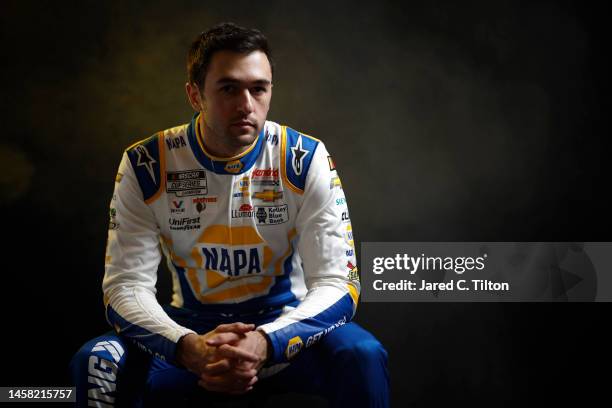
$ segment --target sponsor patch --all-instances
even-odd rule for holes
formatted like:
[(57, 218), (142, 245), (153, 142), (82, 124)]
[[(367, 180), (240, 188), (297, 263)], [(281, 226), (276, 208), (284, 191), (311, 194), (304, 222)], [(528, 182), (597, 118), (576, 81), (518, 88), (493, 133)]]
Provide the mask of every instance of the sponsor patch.
[(341, 221), (344, 222), (350, 222), (350, 218), (349, 216), (348, 209), (347, 211), (343, 211), (341, 217)]
[(274, 187), (280, 185), (279, 169), (269, 168), (264, 169), (260, 169), (256, 168), (251, 174), (251, 183), (254, 185), (266, 186), (270, 186)]
[(352, 225), (349, 223), (346, 228), (345, 237), (346, 242), (353, 248), (354, 248), (354, 242), (352, 229)]
[(328, 161), (329, 165), (330, 171), (335, 171), (336, 169), (335, 163), (334, 162), (331, 156), (327, 156)]
[(147, 149), (144, 145), (138, 145), (135, 149), (137, 156), (137, 166), (144, 166), (148, 172), (153, 181), (157, 183), (154, 173), (153, 164), (158, 162), (150, 155)]
[(303, 346), (303, 342), (302, 340), (299, 336), (295, 336), (289, 340), (285, 353), (287, 359), (290, 359), (294, 357), (300, 351)]
[(207, 207), (207, 203), (216, 203), (217, 201), (217, 197), (196, 197), (198, 198), (193, 198), (192, 201), (198, 213), (200, 213), (206, 209)]
[(345, 197), (340, 197), (342, 198), (337, 198), (336, 201), (336, 205), (341, 206), (339, 205), (344, 205), (346, 204), (346, 200)]
[(282, 191), (269, 190), (267, 189), (261, 192), (255, 192), (252, 196), (252, 198), (258, 199), (263, 201), (266, 202), (273, 202), (278, 199), (282, 199), (283, 195)]
[(187, 231), (191, 230), (200, 229), (201, 225), (200, 224), (200, 216), (196, 217), (169, 218), (168, 222), (170, 230), (179, 231)]
[(116, 183), (120, 183), (123, 177), (123, 174), (121, 173), (117, 173), (115, 180)]
[(284, 223), (289, 220), (288, 205), (284, 205), (276, 206), (255, 206), (255, 216), (257, 220), (257, 225), (276, 225)]
[(339, 177), (335, 176), (337, 177), (332, 177), (330, 181), (330, 190), (334, 188), (342, 188), (342, 185)]
[(251, 174), (251, 178), (253, 179), (264, 178), (279, 178), (279, 169), (271, 168), (262, 169), (258, 168), (255, 168)]
[(109, 230), (115, 230), (119, 229), (119, 224), (116, 219), (117, 212), (116, 209), (111, 207), (109, 211), (110, 220), (109, 221)]
[(165, 139), (167, 146), (169, 150), (181, 148), (186, 146), (186, 142), (183, 136), (181, 135), (182, 136), (174, 137), (168, 137)]
[(244, 177), (239, 180), (239, 187), (238, 185), (239, 191), (244, 192), (249, 190), (250, 183), (250, 179), (248, 177)]
[(167, 178), (166, 191), (169, 193), (173, 193), (178, 197), (197, 195), (204, 195), (208, 193), (207, 186), (206, 172), (203, 170), (197, 169), (199, 170), (193, 170), (177, 172), (167, 172), (166, 176)]
[(239, 208), (238, 210), (232, 210), (231, 215), (232, 218), (252, 218), (254, 215), (253, 207), (249, 204), (242, 204)]
[(277, 145), (279, 140), (278, 135), (274, 134), (271, 134), (266, 130), (264, 138), (265, 141), (273, 145)]
[(238, 173), (242, 170), (243, 166), (243, 163), (239, 160), (232, 160), (234, 161), (229, 161), (225, 166), (224, 168), (226, 172), (234, 174)]
[(291, 164), (294, 171), (297, 176), (301, 176), (302, 172), (303, 163), (304, 159), (310, 152), (302, 147), (302, 136), (300, 135), (297, 140), (296, 145), (290, 148), (292, 156)]
[(171, 214), (181, 214), (185, 212), (185, 208), (184, 203), (182, 200), (172, 200), (171, 204), (170, 209)]
[(347, 276), (349, 280), (359, 282), (358, 268), (355, 266), (349, 261), (346, 266), (349, 270), (349, 272)]

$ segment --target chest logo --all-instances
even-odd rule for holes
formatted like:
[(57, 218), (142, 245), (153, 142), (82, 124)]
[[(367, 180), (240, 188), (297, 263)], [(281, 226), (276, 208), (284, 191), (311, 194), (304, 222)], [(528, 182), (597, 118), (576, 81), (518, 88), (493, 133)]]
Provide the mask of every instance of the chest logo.
[(141, 145), (138, 145), (135, 150), (137, 154), (137, 166), (144, 166), (148, 172), (154, 182), (156, 182), (154, 173), (153, 164), (157, 162), (150, 154), (145, 146)]
[(281, 199), (283, 196), (283, 191), (265, 190), (261, 192), (256, 192), (252, 195), (252, 199), (253, 198), (259, 199), (265, 202), (273, 202), (278, 199)]
[(301, 135), (300, 135), (295, 146), (291, 147), (292, 159), (292, 166), (295, 173), (298, 176), (302, 174), (302, 169), (304, 158), (309, 154), (309, 150), (303, 149), (302, 144), (302, 139)]
[(243, 166), (243, 163), (239, 160), (232, 160), (234, 161), (229, 161), (225, 166), (224, 168), (226, 172), (234, 174), (238, 173), (242, 170)]

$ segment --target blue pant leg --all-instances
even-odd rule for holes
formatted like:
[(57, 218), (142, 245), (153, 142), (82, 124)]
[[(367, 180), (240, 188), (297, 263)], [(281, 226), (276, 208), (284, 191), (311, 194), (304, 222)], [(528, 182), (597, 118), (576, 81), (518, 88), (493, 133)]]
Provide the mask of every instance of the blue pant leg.
[(144, 406), (188, 406), (190, 402), (194, 399), (199, 390), (198, 381), (198, 377), (194, 374), (187, 370), (158, 359), (153, 357), (147, 377), (144, 393)]
[(323, 396), (329, 401), (331, 407), (389, 407), (389, 382), (387, 366), (387, 352), (374, 336), (355, 323), (351, 322), (330, 332), (317, 344), (300, 352), (287, 368), (262, 382), (261, 387), (265, 392), (285, 392), (290, 391)]
[(150, 357), (126, 345), (123, 339), (112, 331), (91, 340), (84, 344), (73, 357), (70, 363), (70, 370), (73, 383), (76, 387), (76, 407), (95, 406), (102, 407), (125, 406), (140, 407), (140, 396), (149, 366)]
[(320, 345), (329, 357), (326, 361), (328, 371), (334, 375), (324, 386), (325, 392), (330, 400), (331, 406), (372, 407), (389, 407), (389, 379), (387, 365), (388, 356), (386, 351), (379, 341), (370, 333), (355, 323), (351, 322), (333, 331), (323, 338)]

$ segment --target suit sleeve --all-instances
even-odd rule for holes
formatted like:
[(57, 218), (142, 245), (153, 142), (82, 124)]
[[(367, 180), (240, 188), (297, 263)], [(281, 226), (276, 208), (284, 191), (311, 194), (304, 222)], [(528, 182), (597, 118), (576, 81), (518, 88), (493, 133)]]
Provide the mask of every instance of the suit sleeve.
[(117, 332), (133, 341), (140, 348), (162, 359), (174, 361), (177, 342), (183, 335), (194, 332), (179, 325), (166, 314), (155, 297), (158, 265), (161, 259), (159, 243), (159, 230), (152, 208), (143, 201), (143, 195), (126, 151), (122, 158), (115, 184), (115, 188), (110, 210), (111, 217), (107, 244), (103, 288), (107, 319)]
[(326, 334), (350, 321), (356, 310), (360, 287), (353, 244), (352, 231), (345, 197), (334, 165), (323, 144), (319, 142), (313, 154), (306, 180), (302, 202), (296, 220), (296, 227), (299, 237), (297, 248), (303, 262), (305, 281), (308, 291), (303, 301), (294, 309), (268, 324), (260, 326), (258, 330), (264, 331), (268, 336), (274, 349), (271, 363), (280, 363), (289, 360), (302, 350), (316, 343)]

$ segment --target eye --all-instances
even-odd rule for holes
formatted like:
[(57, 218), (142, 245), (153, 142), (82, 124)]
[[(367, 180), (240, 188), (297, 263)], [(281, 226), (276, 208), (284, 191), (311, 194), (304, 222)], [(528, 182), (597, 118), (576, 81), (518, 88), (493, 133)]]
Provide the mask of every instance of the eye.
[(267, 88), (266, 88), (262, 86), (259, 86), (251, 88), (251, 93), (254, 95), (259, 95), (263, 94), (267, 92)]
[(224, 86), (220, 88), (221, 92), (229, 94), (231, 94), (235, 92), (237, 88), (235, 85), (227, 84), (229, 85), (224, 85)]

